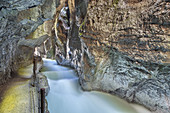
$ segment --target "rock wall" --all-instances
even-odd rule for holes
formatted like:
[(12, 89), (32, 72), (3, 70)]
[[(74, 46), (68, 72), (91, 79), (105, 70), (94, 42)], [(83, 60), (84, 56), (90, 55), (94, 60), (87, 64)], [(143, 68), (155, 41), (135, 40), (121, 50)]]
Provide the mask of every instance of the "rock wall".
[[(161, 0), (139, 0), (123, 0), (107, 1), (99, 0), (97, 1), (93, 1), (89, 3), (86, 19), (83, 26), (80, 30), (80, 36), (83, 40), (88, 48), (89, 53), (84, 55), (84, 67), (83, 74), (81, 74), (80, 79), (82, 86), (85, 90), (98, 90), (108, 92), (112, 94), (115, 94), (129, 101), (141, 104), (154, 111), (161, 112), (168, 112), (170, 109), (170, 87), (169, 83), (170, 78), (170, 74), (169, 55), (168, 57), (169, 52), (170, 29), (169, 24), (170, 26), (169, 6), (170, 2)], [(88, 55), (90, 52), (93, 56), (92, 58)], [(165, 62), (168, 64), (163, 64), (160, 62)]]
[(69, 0), (70, 15), (70, 28), (65, 32), (66, 29), (63, 28), (62, 21), (58, 21), (58, 15), (56, 18), (56, 25), (58, 25), (55, 30), (55, 34), (57, 38), (56, 43), (56, 57), (59, 64), (73, 67), (77, 70), (80, 80), (81, 87), (85, 90), (97, 90), (107, 92), (116, 95), (129, 101), (141, 104), (153, 111), (168, 113), (170, 109), (170, 70), (169, 59), (170, 21), (169, 13), (170, 8), (169, 6), (170, 2), (166, 0), (93, 0), (89, 1)]
[(68, 5), (70, 12), (70, 26), (68, 26), (68, 18), (66, 14), (66, 11), (63, 10), (64, 4), (61, 3), (60, 7), (59, 5), (60, 10), (59, 10), (57, 15), (56, 13), (55, 29), (56, 41), (55, 39), (56, 45), (56, 53), (55, 51), (57, 61), (59, 64), (72, 67), (76, 69), (79, 74), (81, 74), (83, 69), (82, 68), (81, 62), (83, 61), (82, 57), (83, 47), (83, 41), (80, 39), (79, 34), (79, 27), (81, 22), (82, 22), (86, 15), (88, 2), (85, 0), (68, 0)]
[(27, 65), (32, 62), (32, 56), (34, 51), (33, 49), (23, 48), (25, 47), (20, 48), (18, 47), (18, 43), (19, 41), (24, 39), (37, 29), (37, 28), (47, 20), (52, 19), (55, 13), (57, 4), (56, 0), (27, 0), (29, 1), (21, 0), (16, 0), (18, 1), (10, 0), (1, 0), (0, 3), (0, 84), (2, 84), (8, 79), (13, 76), (14, 76), (16, 71), (19, 67)]
[[(39, 48), (40, 52), (46, 51), (47, 48), (50, 49), (49, 57), (52, 53), (56, 58), (58, 63), (62, 65), (66, 65), (75, 68), (79, 76), (79, 82), (84, 90), (97, 90), (107, 92), (116, 95), (129, 101), (144, 105), (152, 111), (168, 113), (170, 106), (170, 60), (169, 56), (170, 52), (169, 48), (170, 34), (170, 11), (170, 2), (167, 0), (68, 0), (68, 5), (70, 16), (62, 10), (65, 5), (65, 0), (52, 0), (28, 0), (30, 1), (20, 0), (15, 1), (13, 0), (1, 0), (0, 3), (0, 84), (4, 83), (6, 80), (15, 75), (16, 70), (20, 67), (31, 63), (34, 50), (33, 48), (27, 48), (33, 45), (32, 43), (37, 41), (39, 37), (43, 37), (47, 34), (49, 35), (50, 41), (43, 42), (40, 46), (47, 44), (46, 48)], [(29, 42), (23, 44), (21, 47), (21, 42)], [(53, 49), (51, 49), (51, 44), (52, 42)], [(22, 46), (27, 44), (27, 46)]]

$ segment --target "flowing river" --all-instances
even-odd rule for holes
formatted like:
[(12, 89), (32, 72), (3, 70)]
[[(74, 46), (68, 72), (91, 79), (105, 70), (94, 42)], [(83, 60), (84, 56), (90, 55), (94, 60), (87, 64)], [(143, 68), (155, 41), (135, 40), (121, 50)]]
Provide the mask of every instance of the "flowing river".
[(57, 63), (53, 60), (47, 59), (43, 59), (44, 63), (43, 72), (43, 74), (47, 77), (50, 88), (49, 94), (46, 98), (48, 103), (48, 108), (50, 112), (51, 113), (150, 113), (148, 110), (138, 105), (132, 104), (127, 103), (127, 102), (112, 95), (96, 91), (86, 92), (81, 90), (81, 88), (78, 82), (78, 78), (75, 73), (72, 69), (57, 65)]

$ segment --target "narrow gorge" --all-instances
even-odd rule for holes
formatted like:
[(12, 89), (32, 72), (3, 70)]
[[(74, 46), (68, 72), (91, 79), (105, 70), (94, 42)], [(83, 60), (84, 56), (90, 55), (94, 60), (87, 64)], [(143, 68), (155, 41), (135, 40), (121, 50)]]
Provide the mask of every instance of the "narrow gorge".
[[(34, 109), (39, 109), (39, 99), (39, 89), (45, 87), (47, 97), (46, 108), (46, 113), (68, 113), (62, 110), (50, 112), (48, 104), (48, 99), (51, 92), (59, 89), (63, 92), (69, 93), (76, 83), (82, 92), (98, 92), (110, 94), (127, 101), (128, 103), (142, 106), (149, 111), (155, 113), (170, 113), (170, 0), (0, 0), (0, 93), (0, 113), (39, 113)], [(55, 77), (62, 76), (54, 73), (51, 76), (44, 74), (47, 66), (43, 58), (56, 60), (56, 64), (50, 67), (53, 71), (61, 71), (66, 67), (70, 68), (75, 70), (76, 82), (58, 84), (58, 80), (54, 85), (50, 86), (50, 77), (54, 76), (53, 80), (60, 79)], [(9, 102), (15, 100), (11, 97), (19, 96), (23, 94), (27, 99), (23, 99), (23, 103), (34, 103), (29, 105), (38, 107), (28, 107), (21, 111), (16, 111), (21, 108), (17, 108)], [(24, 86), (23, 89), (19, 89), (20, 94), (5, 97), (8, 93), (12, 92), (10, 87), (14, 86), (18, 87)], [(97, 113), (96, 109), (91, 111), (79, 111), (79, 113)], [(75, 103), (80, 101), (79, 97), (71, 97)], [(64, 66), (61, 70), (57, 70), (56, 65)], [(73, 77), (70, 70), (66, 78)], [(61, 103), (70, 100), (61, 96), (63, 100)], [(106, 113), (118, 113), (115, 111), (106, 111)], [(64, 88), (60, 88), (65, 84), (71, 85)], [(34, 80), (34, 74), (38, 75), (35, 81)], [(31, 86), (33, 81), (36, 85), (35, 87)], [(36, 57), (37, 66), (34, 65)], [(26, 94), (27, 90), (32, 95)], [(64, 73), (61, 78), (65, 77)], [(91, 96), (91, 93), (86, 94)], [(80, 94), (84, 96), (85, 93)], [(97, 96), (99, 97), (103, 98), (103, 96)], [(54, 89), (49, 88), (54, 87)], [(113, 104), (108, 105), (112, 106)]]

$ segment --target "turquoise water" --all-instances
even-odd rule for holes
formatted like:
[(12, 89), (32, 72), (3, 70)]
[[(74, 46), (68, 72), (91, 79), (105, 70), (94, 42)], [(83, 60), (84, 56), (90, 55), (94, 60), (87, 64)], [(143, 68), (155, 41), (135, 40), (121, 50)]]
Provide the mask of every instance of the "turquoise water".
[(138, 105), (134, 105), (127, 103), (127, 102), (112, 95), (96, 91), (86, 92), (81, 90), (81, 88), (78, 82), (78, 78), (75, 73), (72, 69), (57, 65), (55, 61), (53, 60), (47, 59), (43, 59), (44, 63), (43, 72), (45, 76), (47, 76), (50, 89), (48, 96), (46, 98), (48, 102), (48, 108), (50, 112), (51, 113), (149, 113), (149, 111), (142, 107)]

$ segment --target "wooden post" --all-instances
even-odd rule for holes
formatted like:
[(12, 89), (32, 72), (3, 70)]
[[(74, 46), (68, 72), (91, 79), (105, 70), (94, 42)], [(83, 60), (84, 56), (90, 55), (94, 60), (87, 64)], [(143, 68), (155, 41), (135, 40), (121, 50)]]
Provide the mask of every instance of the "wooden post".
[[(33, 81), (32, 86), (35, 87), (36, 77), (37, 64), (37, 60), (35, 54), (33, 54)], [(34, 51), (35, 53), (35, 49), (34, 47)]]
[(45, 113), (45, 89), (43, 88), (42, 87), (40, 91), (41, 93), (41, 113)]

